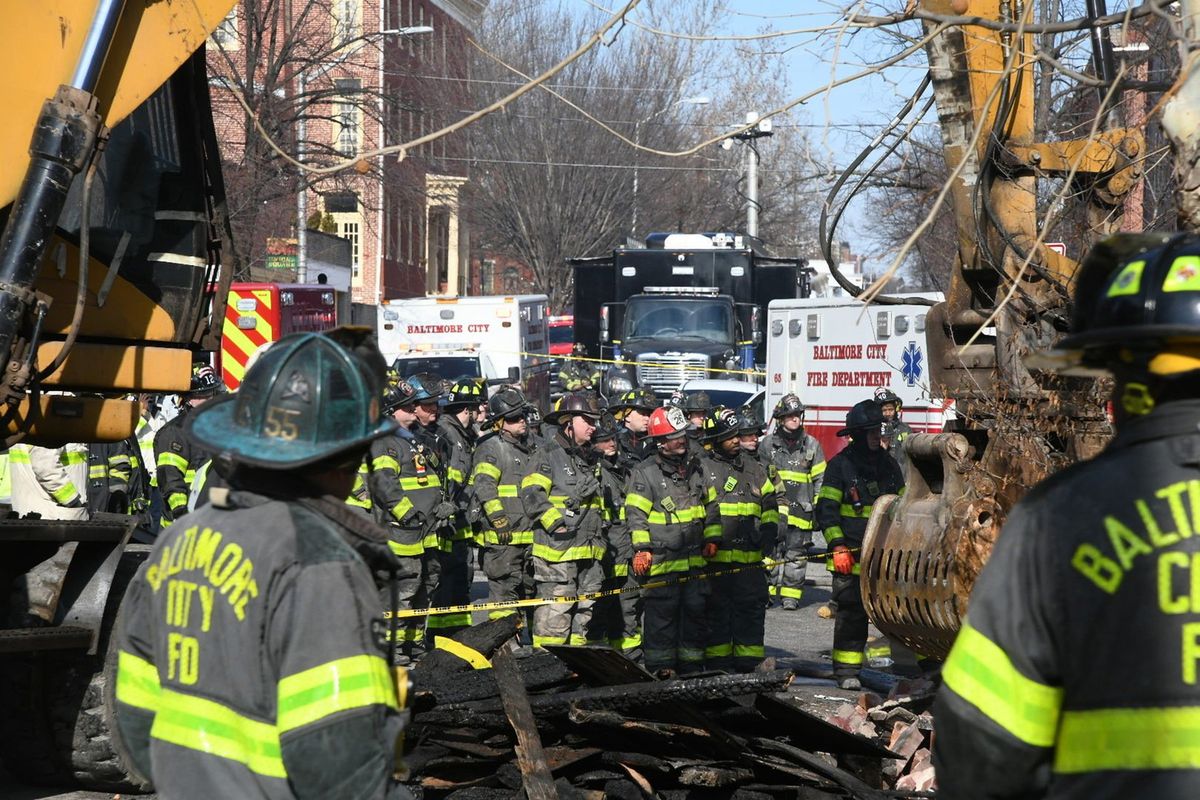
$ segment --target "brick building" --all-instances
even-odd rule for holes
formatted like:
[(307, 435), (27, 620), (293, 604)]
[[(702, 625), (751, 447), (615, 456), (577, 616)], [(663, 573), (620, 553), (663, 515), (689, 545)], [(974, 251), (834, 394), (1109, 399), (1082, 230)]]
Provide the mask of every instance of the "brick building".
[[(478, 24), (487, 0), (285, 0), (282, 14), (263, 10), (272, 5), (261, 0), (242, 0), (210, 44), (214, 115), (225, 162), (242, 162), (249, 138), (257, 135), (228, 86), (239, 83), (222, 76), (234, 69), (257, 74), (237, 76), (244, 91), (253, 86), (260, 104), (284, 108), (272, 136), (292, 154), (302, 153), (304, 163), (326, 165), (349, 159), (357, 167), (312, 181), (305, 198), (307, 221), (351, 242), (353, 301), (373, 305), (385, 299), (441, 292), (457, 294), (470, 288), (469, 232), (459, 208), (467, 179), (466, 136), (447, 137), (415, 147), (403, 157), (362, 154), (417, 138), (460, 118), (470, 108), (468, 39)], [(275, 202), (247, 210), (255, 215), (252, 237), (295, 236), (298, 201), (293, 167), (284, 163), (283, 172), (251, 179), (290, 182)], [(238, 48), (255, 49), (238, 59)]]

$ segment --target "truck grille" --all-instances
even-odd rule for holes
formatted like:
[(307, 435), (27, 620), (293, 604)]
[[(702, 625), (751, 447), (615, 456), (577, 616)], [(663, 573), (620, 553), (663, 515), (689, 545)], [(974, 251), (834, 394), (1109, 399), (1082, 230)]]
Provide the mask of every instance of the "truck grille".
[(660, 394), (669, 394), (689, 379), (702, 379), (707, 377), (709, 364), (707, 356), (699, 354), (675, 353), (644, 353), (637, 357), (636, 373), (638, 384), (643, 387), (647, 387)]

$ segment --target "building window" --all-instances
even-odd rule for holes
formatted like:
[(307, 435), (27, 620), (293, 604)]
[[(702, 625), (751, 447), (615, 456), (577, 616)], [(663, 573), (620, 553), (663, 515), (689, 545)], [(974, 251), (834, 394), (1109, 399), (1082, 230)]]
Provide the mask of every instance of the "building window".
[(239, 47), (238, 24), (238, 5), (233, 8), (214, 32), (211, 40), (222, 50), (235, 50)]
[(348, 42), (361, 36), (361, 0), (332, 0), (331, 11), (333, 19), (333, 31), (335, 42), (340, 44)]
[(429, 222), (431, 230), (430, 244), (431, 254), (430, 261), (432, 284), (431, 289), (438, 294), (448, 294), (451, 290), (449, 283), (449, 232), (450, 212), (448, 208), (439, 206), (429, 210)]
[(362, 109), (360, 105), (361, 82), (357, 79), (340, 79), (335, 81), (335, 86), (342, 96), (334, 102), (333, 114), (334, 118), (334, 148), (342, 156), (351, 158), (357, 155), (361, 146), (362, 126)]

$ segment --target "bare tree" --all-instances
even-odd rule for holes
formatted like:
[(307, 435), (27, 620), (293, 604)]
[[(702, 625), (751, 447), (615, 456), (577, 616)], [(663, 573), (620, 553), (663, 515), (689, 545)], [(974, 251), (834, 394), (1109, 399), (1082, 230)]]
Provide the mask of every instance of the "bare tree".
[[(472, 204), (478, 247), (528, 265), (539, 289), (550, 294), (557, 309), (570, 302), (572, 276), (564, 261), (573, 256), (599, 255), (653, 231), (744, 230), (743, 148), (723, 150), (715, 145), (688, 157), (670, 157), (638, 149), (584, 116), (580, 108), (635, 144), (654, 151), (676, 151), (729, 130), (749, 111), (771, 109), (784, 92), (780, 61), (758, 50), (726, 54), (688, 38), (664, 41), (632, 27), (623, 29), (615, 40), (575, 63), (555, 80), (553, 92), (535, 92), (472, 130), (475, 193)], [(491, 57), (481, 56), (473, 73), (481, 102), (493, 99), (520, 78), (500, 60), (528, 75), (560, 59), (595, 27), (595, 18), (573, 15), (553, 3), (493, 2), (480, 38)], [(804, 249), (810, 241), (818, 196), (802, 128), (777, 126), (775, 139), (757, 143), (764, 155), (760, 193), (762, 234), (790, 252)], [(684, 34), (717, 28), (720, 3), (707, 2), (644, 7), (647, 13), (669, 15), (671, 31)]]
[[(336, 0), (242, 0), (209, 45), (209, 64), (213, 94), (214, 119), (221, 142), (238, 278), (247, 278), (250, 269), (265, 262), (267, 238), (295, 236), (297, 224), (296, 198), (301, 188), (318, 185), (280, 155), (276, 147), (307, 162), (321, 164), (348, 157), (374, 144), (369, 137), (381, 115), (392, 109), (396, 99), (385, 97), (384, 87), (369, 78), (385, 43), (369, 32), (380, 26), (368, 17), (372, 4), (338, 4)], [(354, 189), (365, 181), (379, 178), (377, 163), (364, 161), (363, 170), (320, 180), (320, 190)], [(303, 141), (297, 139), (301, 128), (307, 129)]]

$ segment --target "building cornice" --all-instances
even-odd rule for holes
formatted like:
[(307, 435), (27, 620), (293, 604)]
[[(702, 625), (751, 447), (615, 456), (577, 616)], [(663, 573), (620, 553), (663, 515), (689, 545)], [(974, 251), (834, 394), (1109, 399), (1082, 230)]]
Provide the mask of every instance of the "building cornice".
[(489, 0), (432, 0), (432, 4), (446, 13), (466, 28), (472, 33), (476, 33), (482, 20), (482, 16), (487, 7)]

